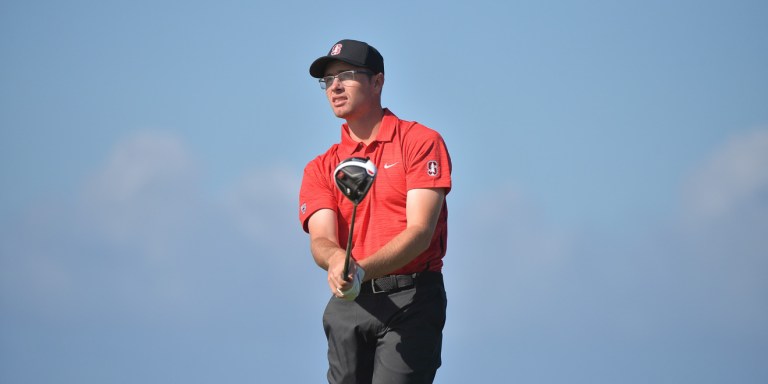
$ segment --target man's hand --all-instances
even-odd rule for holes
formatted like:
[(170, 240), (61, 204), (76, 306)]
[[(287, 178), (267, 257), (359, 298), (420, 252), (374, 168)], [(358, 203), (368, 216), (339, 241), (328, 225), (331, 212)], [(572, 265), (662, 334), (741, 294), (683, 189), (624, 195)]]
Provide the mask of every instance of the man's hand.
[(345, 300), (352, 301), (356, 299), (360, 292), (361, 284), (363, 280), (365, 275), (365, 271), (358, 265), (356, 265), (355, 272), (353, 279), (351, 288), (347, 290), (342, 290), (341, 294), (342, 294), (341, 298)]
[(365, 271), (357, 264), (353, 258), (350, 259), (350, 265), (349, 274), (346, 278), (342, 276), (343, 272), (345, 257), (345, 252), (340, 252), (335, 254), (328, 261), (328, 281), (331, 292), (337, 297), (345, 300), (352, 301), (359, 295), (360, 287), (365, 275)]

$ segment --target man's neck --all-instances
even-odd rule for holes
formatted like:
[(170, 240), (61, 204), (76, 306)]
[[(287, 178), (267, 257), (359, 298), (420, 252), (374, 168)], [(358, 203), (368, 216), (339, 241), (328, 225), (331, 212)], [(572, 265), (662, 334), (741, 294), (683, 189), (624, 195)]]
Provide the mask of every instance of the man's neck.
[(353, 120), (347, 120), (347, 125), (349, 128), (350, 135), (355, 141), (362, 142), (366, 145), (368, 145), (376, 139), (384, 114), (384, 108), (378, 108), (370, 113)]

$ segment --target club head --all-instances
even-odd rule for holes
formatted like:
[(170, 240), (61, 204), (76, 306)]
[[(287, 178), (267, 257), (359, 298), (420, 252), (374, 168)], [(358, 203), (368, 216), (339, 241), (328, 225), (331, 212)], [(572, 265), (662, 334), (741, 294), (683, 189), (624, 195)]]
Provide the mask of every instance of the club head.
[(362, 201), (367, 194), (377, 174), (377, 168), (370, 159), (366, 158), (352, 157), (341, 162), (334, 171), (334, 179), (339, 190), (350, 200), (356, 205)]

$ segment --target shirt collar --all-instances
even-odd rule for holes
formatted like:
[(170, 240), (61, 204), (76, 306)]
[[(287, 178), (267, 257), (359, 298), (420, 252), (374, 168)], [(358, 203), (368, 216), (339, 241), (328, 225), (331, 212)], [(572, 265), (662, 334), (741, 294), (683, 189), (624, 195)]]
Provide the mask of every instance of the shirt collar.
[[(398, 119), (389, 109), (385, 108), (384, 113), (377, 137), (374, 141), (381, 142), (390, 142), (393, 140)], [(365, 144), (355, 141), (350, 135), (347, 123), (342, 124), (340, 149), (345, 153), (352, 154), (361, 146)]]

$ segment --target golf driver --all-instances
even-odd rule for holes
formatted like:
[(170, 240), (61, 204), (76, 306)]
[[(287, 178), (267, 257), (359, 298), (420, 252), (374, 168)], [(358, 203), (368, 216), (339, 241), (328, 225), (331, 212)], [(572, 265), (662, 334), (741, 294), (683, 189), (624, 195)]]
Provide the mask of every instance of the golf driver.
[(348, 281), (349, 267), (351, 253), (353, 232), (357, 207), (360, 202), (365, 198), (377, 174), (377, 168), (369, 158), (352, 157), (341, 162), (334, 171), (334, 179), (336, 184), (339, 189), (353, 204), (353, 210), (346, 250), (346, 255), (343, 274), (343, 279)]

